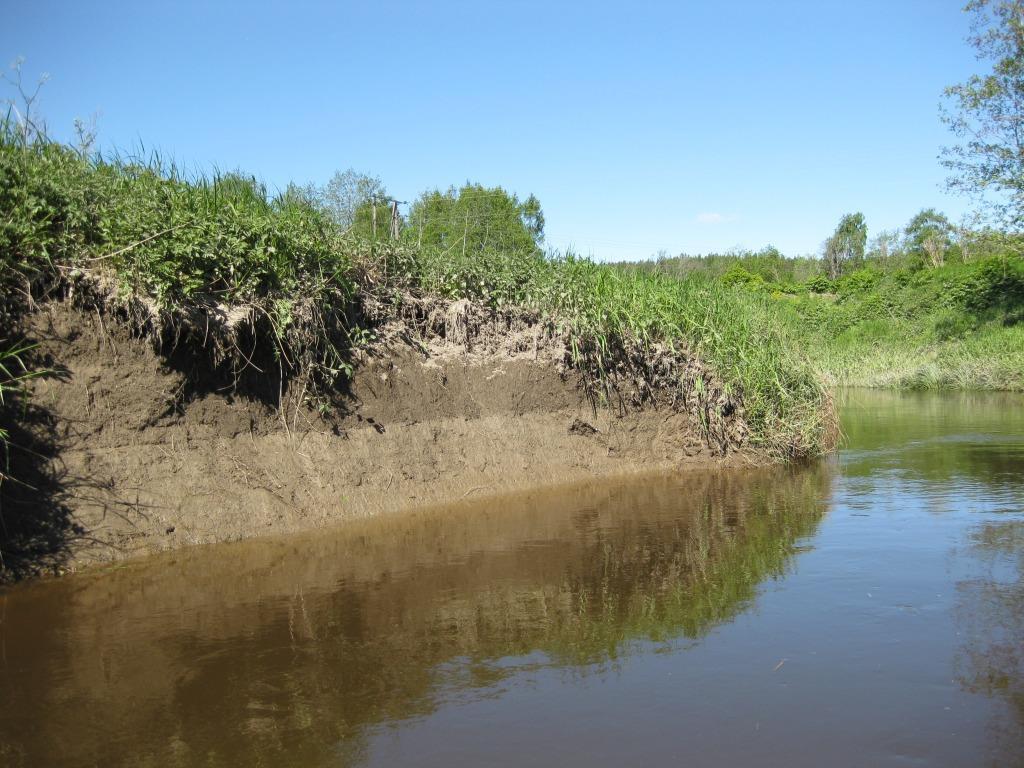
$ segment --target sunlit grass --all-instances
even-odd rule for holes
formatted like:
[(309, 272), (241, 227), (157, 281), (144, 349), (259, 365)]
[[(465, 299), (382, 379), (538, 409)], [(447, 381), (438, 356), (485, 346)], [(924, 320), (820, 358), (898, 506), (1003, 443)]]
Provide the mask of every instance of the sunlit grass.
[(810, 350), (813, 365), (831, 385), (938, 390), (1024, 390), (1024, 324), (1020, 323), (1022, 308), (1016, 282), (1008, 284), (1003, 275), (1014, 276), (1024, 270), (1017, 261), (1009, 262), (1005, 273), (990, 261), (922, 272), (908, 286), (890, 285), (888, 281), (832, 299), (807, 295), (796, 301), (776, 300), (776, 312), (790, 336)]

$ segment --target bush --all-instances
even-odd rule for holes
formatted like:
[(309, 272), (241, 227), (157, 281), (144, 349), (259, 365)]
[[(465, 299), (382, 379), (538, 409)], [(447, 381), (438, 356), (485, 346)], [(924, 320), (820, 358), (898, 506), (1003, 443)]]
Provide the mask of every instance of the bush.
[(807, 290), (813, 293), (835, 293), (835, 283), (823, 274), (819, 274), (808, 280), (804, 284)]
[(722, 283), (727, 286), (739, 286), (747, 288), (749, 290), (757, 290), (765, 288), (765, 280), (761, 275), (750, 272), (743, 266), (739, 264), (734, 264), (724, 273), (721, 279)]
[(951, 295), (960, 305), (973, 312), (981, 312), (993, 309), (1010, 310), (1024, 306), (1024, 262), (1009, 259), (989, 258), (970, 270), (951, 290)]
[(933, 321), (933, 330), (935, 338), (939, 341), (947, 341), (962, 338), (975, 329), (976, 321), (966, 313), (953, 310), (949, 310), (938, 314)]
[(865, 267), (841, 276), (835, 283), (835, 291), (842, 296), (867, 293), (878, 284), (882, 277), (882, 273), (870, 267)]

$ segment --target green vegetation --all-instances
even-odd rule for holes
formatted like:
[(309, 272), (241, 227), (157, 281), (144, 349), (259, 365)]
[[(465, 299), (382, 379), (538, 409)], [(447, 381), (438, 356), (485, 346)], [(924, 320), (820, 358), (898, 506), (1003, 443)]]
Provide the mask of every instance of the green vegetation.
[(532, 195), (522, 202), (501, 188), (486, 188), (478, 184), (467, 184), (458, 190), (451, 188), (446, 192), (434, 191), (423, 194), (412, 206), (406, 238), (426, 247), (451, 251), (482, 253), (495, 248), (505, 252), (535, 251), (539, 248), (543, 240), (544, 218), (539, 201)]
[(789, 318), (791, 332), (813, 349), (817, 366), (831, 383), (923, 389), (987, 389), (1024, 390), (1024, 293), (1024, 260), (1005, 255), (917, 270), (906, 269), (884, 270), (872, 265), (852, 272), (828, 285), (819, 280), (814, 288), (830, 290), (825, 295), (810, 291), (778, 299), (782, 316)]
[(791, 341), (806, 350), (816, 368), (828, 384), (903, 388), (1024, 390), (1024, 260), (1019, 239), (994, 233), (957, 230), (941, 214), (929, 209), (915, 215), (902, 234), (882, 233), (866, 256), (840, 260), (839, 277), (831, 280), (829, 259), (800, 258), (788, 260), (772, 248), (756, 253), (673, 258), (620, 266), (624, 271), (674, 275), (704, 274), (709, 281), (737, 287), (764, 302), (764, 312), (784, 327)]
[(824, 248), (824, 259), (828, 274), (831, 279), (835, 279), (840, 275), (844, 264), (856, 264), (863, 260), (867, 238), (867, 228), (864, 216), (860, 213), (845, 215), (839, 223), (834, 234), (826, 241)]
[(699, 279), (681, 281), (650, 274), (630, 274), (577, 257), (542, 253), (543, 214), (535, 197), (522, 202), (501, 190), (469, 185), (457, 191), (427, 193), (414, 204), (396, 239), (357, 226), (364, 211), (388, 207), (375, 188), (356, 202), (349, 227), (311, 192), (294, 187), (274, 196), (253, 178), (236, 173), (193, 180), (159, 157), (94, 156), (51, 141), (8, 118), (0, 134), (0, 255), (4, 296), (2, 336), (13, 338), (26, 303), (57, 292), (84, 296), (151, 334), (168, 334), (207, 349), (213, 363), (239, 369), (252, 365), (277, 374), (282, 390), (297, 381), (308, 398), (322, 403), (338, 380), (349, 373), (351, 350), (370, 337), (381, 307), (397, 316), (402, 305), (419, 296), (472, 299), (491, 309), (517, 307), (539, 312), (568, 341), (574, 364), (602, 384), (596, 394), (604, 397), (627, 362), (646, 376), (644, 359), (654, 348), (696, 353), (713, 367), (726, 394), (744, 408), (753, 443), (770, 456), (790, 457), (814, 454), (830, 447), (832, 430), (829, 398), (761, 302), (730, 286)]

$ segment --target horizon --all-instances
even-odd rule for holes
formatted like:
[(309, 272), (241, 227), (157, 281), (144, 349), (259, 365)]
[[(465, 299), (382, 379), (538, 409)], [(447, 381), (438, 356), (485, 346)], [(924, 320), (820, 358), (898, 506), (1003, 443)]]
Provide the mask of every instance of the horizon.
[(39, 103), (55, 138), (71, 140), (73, 119), (98, 112), (98, 149), (149, 146), (200, 172), (237, 168), (280, 190), (290, 183), (323, 183), (337, 170), (349, 168), (378, 177), (396, 199), (412, 201), (425, 191), (474, 182), (540, 198), (547, 222), (545, 245), (606, 261), (650, 259), (660, 252), (693, 255), (775, 247), (789, 257), (815, 255), (844, 212), (863, 211), (871, 234), (903, 226), (920, 209), (935, 207), (956, 220), (970, 208), (965, 200), (943, 192), (944, 170), (935, 156), (953, 140), (939, 120), (940, 91), (983, 68), (964, 39), (970, 26), (959, 2), (914, 2), (893, 7), (874, 1), (852, 9), (835, 4), (789, 2), (770, 9), (747, 1), (722, 9), (659, 5), (619, 15), (613, 5), (550, 8), (528, 3), (494, 9), (453, 2), (431, 11), (407, 3), (380, 11), (313, 3), (289, 13), (272, 5), (109, 5), (97, 10), (46, 2), (13, 9), (13, 21), (0, 30), (0, 49), (9, 61), (24, 55), (26, 83), (50, 72)]

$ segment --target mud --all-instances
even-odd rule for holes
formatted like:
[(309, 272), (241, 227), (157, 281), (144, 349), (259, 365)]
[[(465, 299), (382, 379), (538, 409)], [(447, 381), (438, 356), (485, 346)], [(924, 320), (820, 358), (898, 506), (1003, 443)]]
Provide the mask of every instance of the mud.
[(296, 386), (287, 394), (272, 370), (249, 371), (247, 385), (205, 377), (187, 357), (160, 349), (102, 315), (56, 301), (34, 311), (27, 326), (52, 374), (33, 383), (32, 402), (46, 417), (53, 455), (45, 457), (61, 486), (61, 505), (71, 519), (59, 556), (48, 559), (46, 568), (62, 571), (188, 546), (320, 528), (351, 519), (522, 489), (649, 470), (681, 470), (750, 463), (742, 450), (743, 420), (732, 418), (732, 443), (709, 439), (677, 397), (649, 392), (643, 408), (601, 405), (583, 384), (582, 374), (565, 366), (565, 350), (553, 334), (530, 322), (480, 324), (466, 306), (454, 306), (431, 320), (448, 331), (416, 337), (400, 322), (379, 328), (378, 339), (357, 356), (353, 378), (334, 404), (312, 406)]

